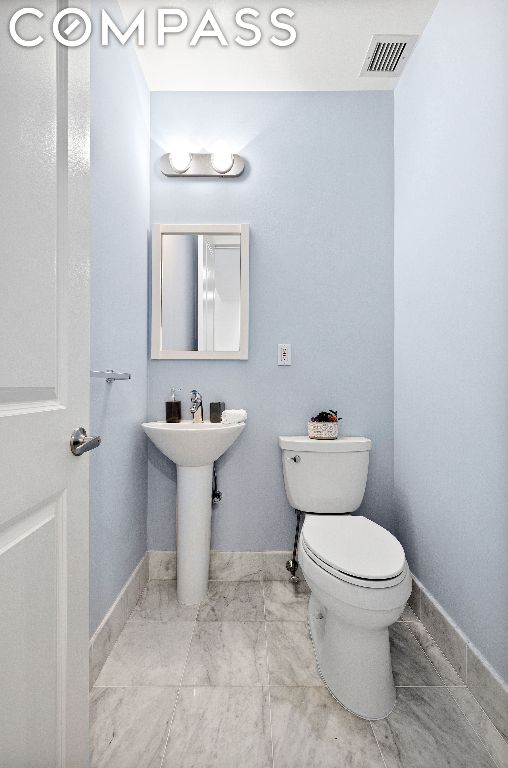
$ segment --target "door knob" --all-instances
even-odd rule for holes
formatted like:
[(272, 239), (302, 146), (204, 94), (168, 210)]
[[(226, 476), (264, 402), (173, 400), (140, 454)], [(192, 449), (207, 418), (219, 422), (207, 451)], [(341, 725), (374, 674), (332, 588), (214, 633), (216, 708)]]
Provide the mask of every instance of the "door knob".
[(82, 426), (72, 432), (70, 440), (70, 448), (72, 453), (76, 456), (80, 456), (84, 453), (93, 450), (101, 444), (101, 436), (96, 436), (88, 437), (86, 431)]

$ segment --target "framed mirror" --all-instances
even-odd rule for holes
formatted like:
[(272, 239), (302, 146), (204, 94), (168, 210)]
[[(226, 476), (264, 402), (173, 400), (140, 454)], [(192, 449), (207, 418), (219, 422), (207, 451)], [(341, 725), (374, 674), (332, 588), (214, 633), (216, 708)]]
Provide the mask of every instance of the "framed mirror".
[(157, 224), (152, 229), (152, 318), (151, 359), (248, 359), (249, 279), (249, 228), (247, 224), (221, 225), (173, 225)]

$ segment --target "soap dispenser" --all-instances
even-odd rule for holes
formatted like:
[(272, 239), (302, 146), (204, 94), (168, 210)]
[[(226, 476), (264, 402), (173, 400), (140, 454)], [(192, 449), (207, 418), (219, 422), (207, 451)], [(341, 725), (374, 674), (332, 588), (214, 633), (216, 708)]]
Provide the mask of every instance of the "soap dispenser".
[(171, 399), (166, 402), (166, 423), (179, 423), (181, 420), (181, 401), (176, 400), (176, 393), (177, 389), (174, 387), (171, 388)]

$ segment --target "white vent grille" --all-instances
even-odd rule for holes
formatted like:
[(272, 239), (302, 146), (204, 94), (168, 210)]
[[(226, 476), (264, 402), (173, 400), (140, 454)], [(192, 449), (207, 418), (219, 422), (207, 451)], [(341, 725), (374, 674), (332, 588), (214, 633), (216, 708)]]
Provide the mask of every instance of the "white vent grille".
[(381, 76), (384, 77), (396, 77), (400, 75), (405, 64), (416, 43), (418, 35), (375, 35), (372, 39), (367, 55), (362, 68), (361, 75), (371, 77)]

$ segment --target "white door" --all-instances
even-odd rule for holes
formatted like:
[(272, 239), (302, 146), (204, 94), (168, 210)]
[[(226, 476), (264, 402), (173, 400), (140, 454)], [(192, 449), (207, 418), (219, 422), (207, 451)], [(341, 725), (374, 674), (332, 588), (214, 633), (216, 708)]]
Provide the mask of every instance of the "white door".
[[(0, 1), (0, 507), (0, 765), (9, 768), (80, 768), (88, 764), (87, 730), (88, 651), (88, 453), (78, 458), (70, 453), (69, 438), (74, 428), (89, 425), (89, 247), (88, 178), (89, 170), (88, 45), (67, 51), (48, 35), (39, 48), (21, 48), (7, 38), (8, 18), (23, 4), (9, 0)], [(57, 0), (37, 4), (51, 20), (57, 11)], [(42, 22), (23, 22), (25, 37), (34, 37)]]

